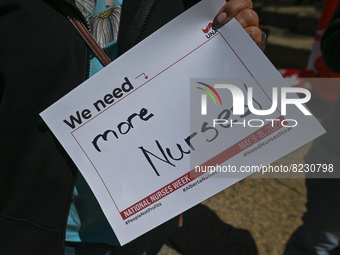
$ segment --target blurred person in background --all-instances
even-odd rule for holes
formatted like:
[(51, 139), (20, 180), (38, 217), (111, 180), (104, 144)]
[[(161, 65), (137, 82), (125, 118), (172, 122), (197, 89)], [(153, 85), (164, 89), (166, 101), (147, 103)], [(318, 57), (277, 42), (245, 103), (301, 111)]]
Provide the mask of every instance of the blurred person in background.
[[(331, 179), (324, 178), (312, 178), (318, 176), (312, 173), (306, 176), (307, 200), (307, 211), (303, 217), (303, 225), (296, 230), (291, 237), (286, 246), (285, 255), (310, 255), (314, 254), (321, 255), (327, 255), (340, 247), (340, 223), (339, 219), (340, 213), (340, 179), (336, 178)], [(323, 135), (314, 141), (312, 146), (305, 158), (306, 164), (333, 164), (334, 170), (339, 178), (340, 167), (340, 103), (338, 94), (337, 99), (323, 119), (322, 124), (328, 133)], [(321, 47), (323, 58), (325, 63), (330, 70), (335, 73), (340, 73), (340, 5), (338, 5), (330, 22), (322, 38)]]

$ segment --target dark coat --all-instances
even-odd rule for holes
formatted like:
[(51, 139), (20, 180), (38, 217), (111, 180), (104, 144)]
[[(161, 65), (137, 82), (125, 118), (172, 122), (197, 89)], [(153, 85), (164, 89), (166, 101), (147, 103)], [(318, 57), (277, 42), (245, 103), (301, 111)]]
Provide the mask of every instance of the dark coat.
[[(63, 149), (40, 118), (39, 113), (87, 79), (89, 66), (89, 51), (85, 43), (68, 20), (57, 9), (52, 0), (1, 0), (0, 5), (0, 145), (0, 254), (64, 254), (65, 230), (76, 174), (76, 168)], [(138, 1), (124, 0), (119, 37), (119, 54), (123, 53), (156, 29), (169, 21), (184, 10), (184, 4), (187, 8), (195, 1), (167, 0), (144, 0)]]

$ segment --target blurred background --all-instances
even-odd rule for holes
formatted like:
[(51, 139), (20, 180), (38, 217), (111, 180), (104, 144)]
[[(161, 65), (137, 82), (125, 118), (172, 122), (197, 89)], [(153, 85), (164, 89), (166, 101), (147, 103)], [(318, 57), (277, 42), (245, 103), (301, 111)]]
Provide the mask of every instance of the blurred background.
[[(184, 226), (176, 232), (166, 245), (164, 245), (159, 255), (223, 254), (234, 255), (252, 254), (267, 255), (283, 255), (285, 244), (293, 232), (302, 222), (301, 218), (305, 210), (306, 197), (305, 178), (290, 179), (286, 178), (247, 178), (202, 203), (184, 214)], [(317, 86), (305, 83), (303, 78), (324, 77), (338, 77), (330, 72), (324, 67), (319, 50), (319, 40), (339, 0), (253, 0), (255, 9), (260, 16), (260, 26), (267, 34), (267, 43), (263, 48), (264, 52), (269, 59), (292, 86), (304, 87), (310, 89), (312, 93), (312, 100), (308, 103), (308, 107), (319, 120), (327, 110), (331, 103), (335, 100), (337, 87), (333, 87), (320, 90)], [(292, 163), (303, 163), (303, 157), (307, 152), (311, 144), (307, 144), (271, 165), (288, 165)], [(333, 254), (340, 254), (336, 250)]]

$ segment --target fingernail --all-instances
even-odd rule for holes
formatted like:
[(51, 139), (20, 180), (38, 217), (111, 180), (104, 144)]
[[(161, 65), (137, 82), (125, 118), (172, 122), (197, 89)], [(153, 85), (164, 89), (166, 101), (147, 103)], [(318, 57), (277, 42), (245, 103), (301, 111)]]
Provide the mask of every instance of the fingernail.
[(215, 17), (213, 21), (213, 27), (211, 27), (215, 30), (218, 29), (222, 27), (222, 23), (225, 19), (227, 16), (228, 15), (224, 12), (222, 12), (222, 13)]
[(225, 12), (223, 12), (219, 15), (218, 15), (216, 19), (219, 24), (223, 24), (221, 23), (226, 19), (227, 15)]

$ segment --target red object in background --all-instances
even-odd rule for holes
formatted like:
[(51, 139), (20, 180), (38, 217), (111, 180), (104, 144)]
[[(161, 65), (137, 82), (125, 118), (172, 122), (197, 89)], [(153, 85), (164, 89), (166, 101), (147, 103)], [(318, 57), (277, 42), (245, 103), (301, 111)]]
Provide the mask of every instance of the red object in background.
[(288, 83), (290, 85), (293, 87), (302, 87), (304, 83), (303, 77), (302, 79), (300, 72), (300, 69), (289, 69), (281, 68), (277, 70), (280, 72), (280, 73), (285, 79)]
[[(302, 69), (300, 73), (302, 77), (311, 78), (340, 78), (340, 74), (336, 74), (331, 72), (325, 65), (322, 56), (320, 46), (321, 39), (324, 32), (340, 0), (325, 0), (323, 9), (316, 33), (313, 48), (309, 60), (308, 64), (306, 69)], [(324, 84), (320, 85), (320, 83), (315, 84), (311, 83), (313, 90), (324, 100), (331, 103), (337, 100), (337, 93), (340, 87), (340, 84)]]

